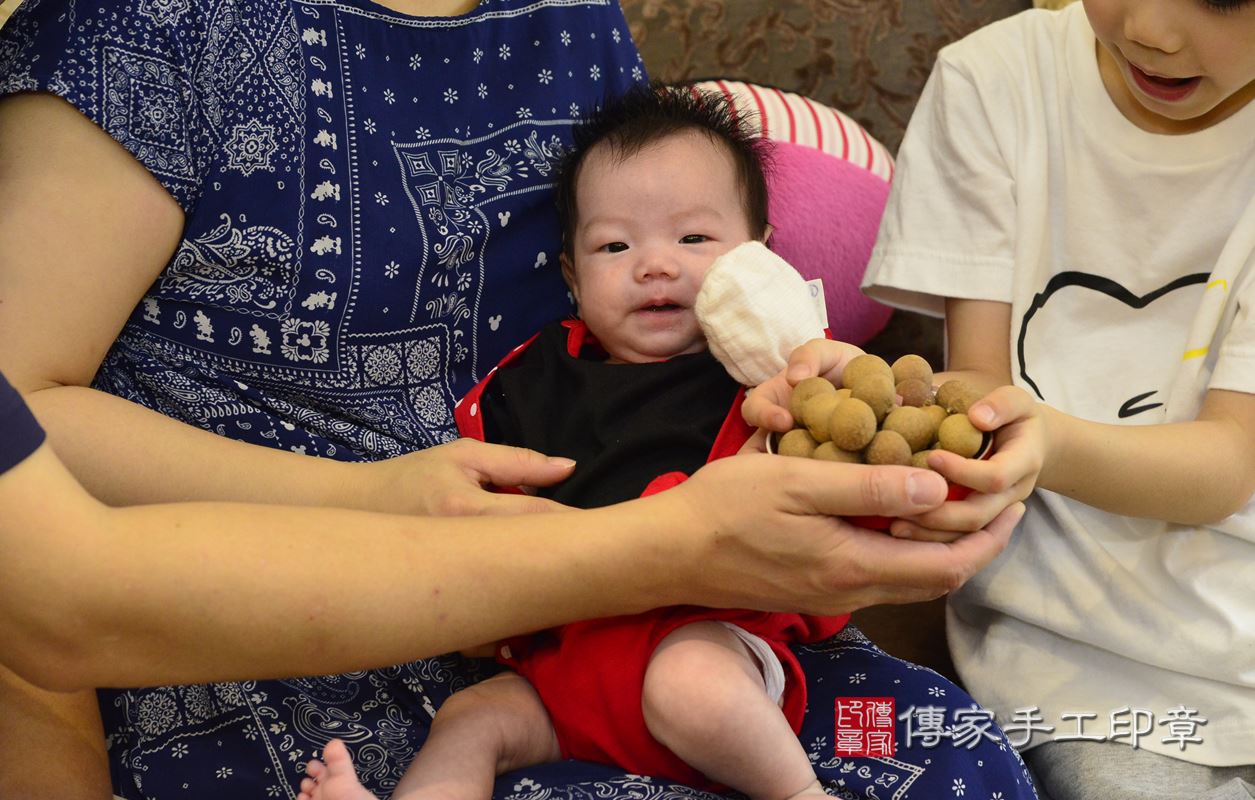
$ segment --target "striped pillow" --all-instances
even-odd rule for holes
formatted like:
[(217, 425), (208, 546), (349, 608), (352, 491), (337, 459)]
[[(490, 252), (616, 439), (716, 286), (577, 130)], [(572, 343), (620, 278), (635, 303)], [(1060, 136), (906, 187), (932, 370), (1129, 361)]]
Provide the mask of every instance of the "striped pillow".
[(883, 145), (867, 133), (861, 125), (846, 114), (801, 95), (755, 84), (729, 80), (713, 80), (696, 83), (694, 88), (722, 93), (736, 110), (746, 109), (754, 112), (754, 127), (761, 129), (764, 138), (809, 146), (862, 167), (887, 182), (891, 181), (894, 169), (892, 157)]

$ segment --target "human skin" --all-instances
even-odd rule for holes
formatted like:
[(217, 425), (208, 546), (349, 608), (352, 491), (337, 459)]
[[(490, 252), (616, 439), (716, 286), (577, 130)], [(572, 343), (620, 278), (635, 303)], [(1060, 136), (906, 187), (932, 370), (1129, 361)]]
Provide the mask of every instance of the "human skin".
[[(1201, 131), (1233, 115), (1255, 97), (1255, 1), (1238, 0), (1086, 0), (1082, 3), (1098, 41), (1097, 54), (1102, 81), (1117, 108), (1134, 124), (1153, 133), (1180, 134)], [(1195, 79), (1184, 86), (1174, 87), (1161, 79)]]
[[(981, 430), (999, 430), (996, 455), (987, 462), (970, 462), (941, 453), (930, 456), (930, 463), (950, 479), (977, 489), (966, 504), (954, 504), (896, 525), (899, 533), (920, 538), (947, 538), (927, 531), (977, 525), (1007, 499), (1023, 499), (1036, 485), (1113, 513), (1191, 525), (1214, 524), (1243, 508), (1255, 493), (1255, 395), (1221, 390), (1208, 391), (1194, 420), (1169, 424), (1130, 426), (1096, 423), (1065, 414), (1010, 386), (1010, 305), (998, 302), (949, 299), (946, 304), (949, 377), (963, 377), (992, 393), (969, 410), (969, 418)], [(1098, 42), (1096, 58), (1107, 93), (1126, 119), (1150, 132), (1169, 135), (1195, 132), (1214, 126), (1255, 100), (1255, 1), (1212, 3), (1191, 0), (1083, 0)], [(1152, 76), (1188, 80), (1179, 91), (1166, 91)], [(1151, 73), (1151, 80), (1136, 75), (1137, 69)]]
[[(1029, 495), (1038, 486), (1114, 513), (1193, 525), (1215, 523), (1242, 509), (1255, 493), (1255, 453), (1248, 444), (1255, 439), (1255, 395), (1221, 390), (1209, 390), (1194, 421), (1125, 427), (1082, 420), (1040, 403), (1011, 383), (1009, 350), (1010, 306), (1004, 303), (949, 299), (946, 304), (949, 371), (935, 376), (938, 381), (961, 377), (988, 394), (970, 408), (967, 416), (978, 429), (995, 432), (995, 453), (987, 460), (966, 459), (940, 450), (929, 455), (930, 466), (951, 481), (975, 489), (965, 500), (949, 502), (925, 513), (895, 519), (890, 530), (895, 537), (936, 542), (957, 542)], [(785, 431), (793, 424), (787, 408), (788, 387), (815, 373), (839, 380), (841, 366), (833, 343), (815, 339), (793, 353), (787, 373), (761, 386), (747, 401), (747, 408), (767, 429)]]
[[(647, 363), (707, 349), (693, 307), (712, 261), (752, 237), (736, 165), (725, 143), (696, 128), (678, 131), (625, 155), (606, 139), (591, 147), (580, 162), (574, 188), (579, 221), (561, 266), (578, 302), (582, 319), (612, 363)], [(824, 795), (807, 755), (778, 706), (767, 694), (757, 659), (739, 639), (716, 621), (691, 622), (670, 633), (651, 655), (641, 690), (643, 719), (650, 733), (675, 755), (704, 774), (758, 800), (782, 800), (803, 794)], [(559, 759), (562, 754), (550, 718), (536, 691), (520, 676), (508, 674), (459, 693), (439, 711), (421, 751), (390, 798), (394, 799), (439, 796), (445, 800), (477, 800), (490, 795), (495, 774)], [(326, 763), (311, 760), (298, 800), (370, 800), (373, 796), (358, 782), (345, 748), (330, 748)]]
[[(997, 448), (1003, 459), (977, 462), (953, 458), (948, 454), (929, 456), (945, 475), (989, 497), (1024, 497), (1035, 485), (1116, 514), (1193, 525), (1213, 524), (1242, 509), (1255, 493), (1255, 453), (1249, 443), (1255, 440), (1255, 395), (1221, 390), (1208, 390), (1195, 420), (1152, 425), (1113, 425), (1083, 420), (1036, 401), (1026, 392), (1010, 385), (1010, 307), (1006, 304), (983, 301), (951, 300), (946, 302), (949, 356), (955, 372), (985, 387), (999, 386), (969, 410), (969, 418), (984, 431), (1001, 427)], [(920, 526), (944, 529), (952, 525), (977, 523), (981, 517), (979, 506), (967, 509), (941, 509), (914, 519)]]
[[(674, 490), (610, 509), (514, 517), (507, 536), (495, 518), (427, 519), (338, 510), (202, 503), (110, 508), (84, 492), (47, 445), (0, 477), (0, 545), (7, 555), (0, 563), (0, 661), (48, 688), (227, 680), (238, 677), (336, 672), (407, 660), (584, 617), (633, 613), (662, 603), (836, 613), (873, 604), (927, 599), (955, 588), (1002, 550), (1020, 513), (1014, 507), (987, 528), (951, 546), (897, 541), (843, 523), (835, 514), (907, 515), (938, 506), (945, 492), (941, 480), (925, 472), (895, 467), (863, 468), (779, 459), (761, 454), (761, 435), (743, 456), (714, 463)], [(6, 759), (0, 781), (7, 797), (108, 798), (108, 775), (94, 693), (46, 693), (0, 667)], [(504, 483), (527, 469), (524, 458), (503, 464), (494, 479)], [(341, 565), (336, 581), (311, 581), (329, 562)], [(238, 552), (253, 552), (258, 570), (235, 569)], [(506, 570), (499, 580), (483, 580), (492, 565)], [(482, 562), (485, 551), (500, 554), (490, 565)]]
[(594, 146), (580, 166), (576, 187), (580, 214), (569, 252), (562, 256), (563, 273), (578, 303), (580, 317), (610, 356), (610, 363), (643, 363), (706, 350), (706, 343), (694, 310), (697, 295), (713, 260), (736, 246), (758, 237), (751, 231), (731, 153), (705, 133), (692, 129), (650, 144), (643, 151), (624, 158), (606, 140)]
[[(923, 471), (889, 467), (855, 471), (817, 463), (788, 463), (756, 453), (711, 464), (671, 491), (610, 508), (513, 517), (507, 527), (493, 517), (427, 518), (269, 505), (194, 503), (112, 509), (88, 495), (46, 445), (0, 478), (0, 543), (6, 554), (0, 565), (0, 663), (48, 689), (184, 683), (327, 673), (399, 663), (578, 619), (639, 612), (662, 605), (691, 604), (837, 614), (875, 603), (932, 598), (955, 587), (1000, 551), (1010, 530), (1006, 519), (953, 548), (899, 542), (849, 525), (832, 515), (912, 513), (939, 505), (945, 492), (941, 480)], [(337, 563), (337, 581), (310, 581), (328, 563)], [(240, 570), (237, 558), (245, 550), (255, 553), (256, 570)], [(497, 475), (508, 482), (510, 466)]]
[[(76, 480), (108, 506), (216, 501), (224, 504), (283, 503), (431, 515), (543, 511), (554, 507), (540, 498), (500, 495), (482, 491), (489, 470), (480, 449), (447, 446), (375, 464), (338, 464), (231, 441), (86, 387), (137, 302), (171, 258), (183, 226), (182, 209), (129, 153), (65, 102), (47, 95), (19, 95), (0, 100), (0, 368), (23, 393), (44, 424), (54, 449)], [(667, 544), (665, 573), (686, 557), (708, 557), (712, 548), (741, 565), (727, 586), (659, 600), (753, 607), (778, 597), (784, 611), (799, 588), (763, 566), (774, 561), (798, 569), (811, 596), (841, 600), (842, 610), (879, 602), (908, 602), (944, 593), (989, 560), (1005, 544), (1008, 528), (998, 525), (951, 548), (893, 548), (884, 538), (814, 515), (825, 508), (829, 513), (858, 513), (863, 500), (891, 492), (879, 480), (904, 491), (909, 479), (926, 488), (934, 478), (888, 473), (821, 472), (808, 476), (759, 458), (733, 468), (747, 473), (731, 483), (748, 497), (774, 496), (808, 523), (792, 529), (799, 541), (779, 540), (779, 552), (768, 555), (757, 541), (730, 534), (739, 527), (720, 513), (725, 499), (707, 477), (669, 501), (687, 518), (704, 517), (689, 541)], [(30, 735), (6, 736), (0, 753), (0, 796), (109, 797), (102, 739), (92, 694), (49, 694), (8, 675), (0, 688), (1, 719)], [(138, 552), (144, 534), (163, 537), (177, 523), (186, 536), (179, 545), (206, 562), (228, 558), (212, 542), (229, 520), (242, 524), (251, 512), (159, 506), (141, 509), (98, 511), (106, 537), (100, 540)], [(148, 609), (132, 628), (92, 607), (90, 591), (71, 600), (41, 598), (57, 620), (31, 623), (37, 640), (62, 619), (103, 619), (104, 632), (115, 637), (143, 636), (142, 618), (152, 623), (178, 611), (169, 605)], [(217, 631), (235, 646), (220, 648), (219, 677), (250, 672), (270, 640), (264, 632)], [(93, 638), (90, 649), (55, 655), (83, 672), (70, 673), (65, 685), (101, 682), (86, 677), (128, 648)], [(406, 14), (447, 15), (470, 11), (474, 0), (385, 0), (383, 4)], [(132, 568), (101, 544), (81, 550), (97, 556), (87, 585), (109, 596), (107, 572)], [(171, 571), (167, 588), (207, 590), (196, 582), (198, 560), (161, 565)], [(46, 557), (57, 560), (82, 547), (83, 529), (71, 525)], [(561, 462), (541, 462), (520, 482), (544, 483), (560, 478), (570, 468)], [(49, 517), (60, 505), (47, 503), (12, 536), (53, 527)], [(226, 625), (273, 603), (221, 607)], [(650, 526), (635, 510), (609, 512), (642, 534)], [(55, 786), (30, 787), (30, 781), (55, 776)], [(647, 555), (654, 543), (650, 535), (636, 543)], [(868, 513), (893, 513), (868, 499)], [(157, 663), (138, 652), (131, 666)], [(39, 667), (19, 665), (25, 675), (40, 677)], [(710, 528), (711, 519), (732, 523), (732, 529)], [(317, 639), (316, 628), (303, 626), (304, 636)], [(830, 575), (812, 571), (823, 562)]]

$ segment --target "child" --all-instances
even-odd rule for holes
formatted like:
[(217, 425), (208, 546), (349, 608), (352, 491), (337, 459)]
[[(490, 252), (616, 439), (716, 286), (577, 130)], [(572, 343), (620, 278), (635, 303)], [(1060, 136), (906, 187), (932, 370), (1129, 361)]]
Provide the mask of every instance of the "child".
[(981, 515), (1038, 487), (1021, 529), (998, 560), (950, 598), (949, 629), (953, 657), (967, 688), (1002, 721), (1038, 719), (1027, 757), (1052, 798), (1245, 797), (1255, 779), (1255, 611), (1251, 590), (1255, 547), (1255, 284), (1255, 3), (1248, 0), (1085, 0), (1059, 12), (1031, 11), (991, 26), (942, 51), (899, 153), (897, 177), (865, 284), (881, 300), (946, 315), (950, 368), (998, 389), (969, 412), (984, 430), (1008, 423), (992, 461), (964, 463), (941, 453), (930, 457), (947, 477), (979, 489), (969, 502), (898, 525), (897, 534), (920, 537)]
[[(580, 309), (581, 321), (551, 325), (514, 354), (459, 405), (459, 427), (496, 440), (575, 457), (578, 467), (571, 479), (542, 492), (566, 503), (585, 507), (606, 505), (672, 486), (712, 457), (734, 453), (750, 434), (739, 412), (743, 390), (708, 352), (693, 306), (712, 261), (741, 243), (767, 239), (766, 190), (757, 143), (718, 98), (675, 88), (633, 93), (580, 130), (557, 193), (566, 231), (562, 269)], [(806, 705), (804, 675), (787, 643), (818, 641), (837, 633), (848, 619), (683, 607), (571, 625), (510, 641), (497, 649), (499, 660), (515, 669), (456, 694), (437, 714), (430, 737), (392, 797), (428, 796), (487, 800), (496, 774), (530, 764), (573, 758), (617, 764), (633, 773), (659, 775), (707, 789), (724, 783), (757, 798), (781, 799), (824, 794), (797, 735)], [(320, 762), (311, 761), (301, 798), (370, 798), (357, 781), (343, 744), (332, 742)]]

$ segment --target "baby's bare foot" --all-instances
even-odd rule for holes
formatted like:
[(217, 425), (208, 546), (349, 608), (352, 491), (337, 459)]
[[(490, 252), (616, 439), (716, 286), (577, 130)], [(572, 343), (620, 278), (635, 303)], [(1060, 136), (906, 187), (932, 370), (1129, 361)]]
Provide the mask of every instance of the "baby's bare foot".
[(367, 791), (357, 779), (350, 756), (343, 742), (337, 739), (328, 743), (323, 752), (324, 762), (313, 758), (306, 766), (307, 777), (302, 780), (298, 800), (377, 800), (374, 795)]

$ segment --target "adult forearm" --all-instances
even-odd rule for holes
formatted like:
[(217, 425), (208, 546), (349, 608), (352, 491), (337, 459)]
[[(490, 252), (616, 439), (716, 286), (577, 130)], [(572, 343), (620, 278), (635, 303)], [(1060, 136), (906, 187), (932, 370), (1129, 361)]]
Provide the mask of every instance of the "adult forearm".
[(929, 472), (896, 467), (866, 468), (757, 455), (719, 460), (669, 492), (602, 509), (503, 517), (415, 518), (347, 511), (230, 504), (181, 504), (110, 510), (85, 494), (45, 446), (0, 478), (0, 540), (6, 551), (0, 570), (0, 661), (40, 686), (64, 689), (95, 685), (140, 685), (329, 673), (411, 660), (574, 620), (631, 613), (659, 606), (684, 604), (837, 614), (873, 604), (928, 599), (955, 588), (1003, 549), (1018, 512), (948, 545), (902, 541), (850, 527), (831, 515), (858, 514), (909, 516), (940, 506), (945, 482)]
[(578, 619), (635, 612), (674, 601), (679, 583), (666, 572), (676, 549), (644, 531), (653, 528), (648, 507), (522, 517), (410, 518), (329, 510), (231, 505), (190, 504), (90, 511), (76, 517), (78, 530), (50, 533), (42, 550), (27, 558), (56, 557), (59, 569), (36, 584), (24, 576), (36, 574), (17, 563), (4, 570), (10, 596), (44, 597), (43, 603), (14, 604), (3, 657), (27, 678), (48, 688), (198, 682), (333, 673), (404, 662)]
[(48, 433), (50, 443), (77, 478), (93, 495), (114, 506), (198, 500), (352, 506), (353, 494), (349, 489), (357, 479), (352, 465), (234, 441), (172, 419), (134, 403), (92, 389), (76, 386), (57, 386), (25, 394), (26, 400)]
[(1037, 485), (1113, 513), (1193, 525), (1217, 522), (1237, 511), (1250, 500), (1252, 490), (1248, 471), (1242, 467), (1249, 459), (1250, 437), (1223, 420), (1200, 420), (1160, 425), (1122, 426), (1089, 422), (1044, 406), (1049, 453)]

